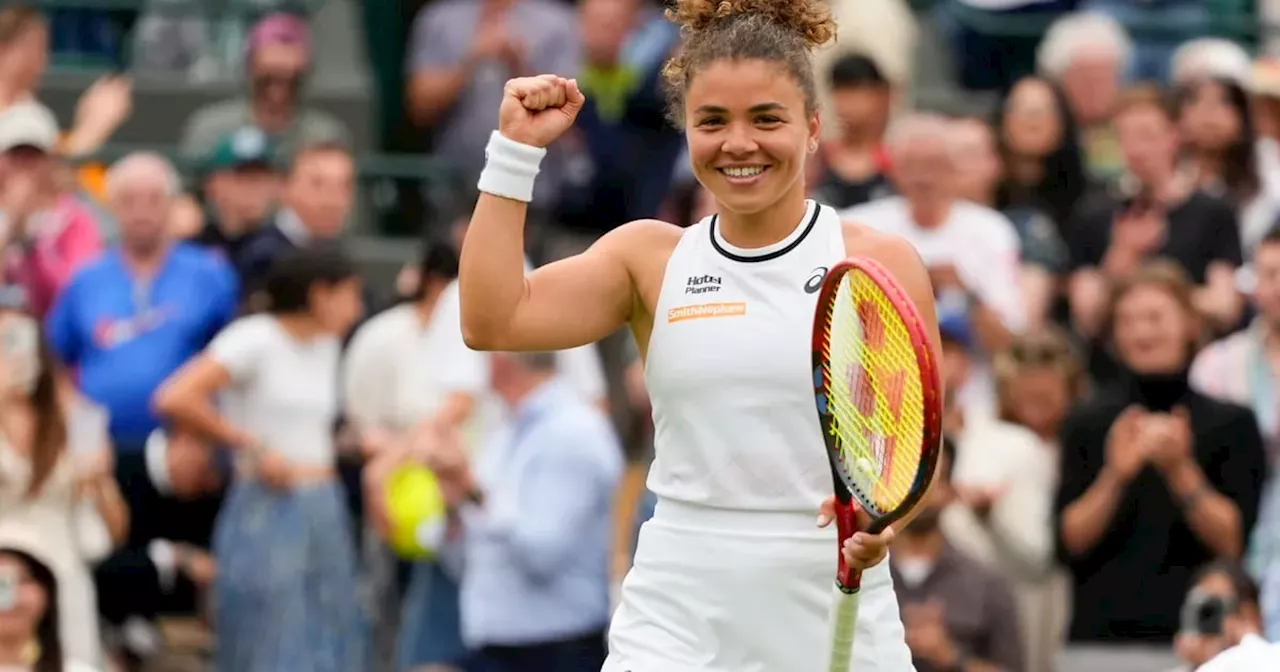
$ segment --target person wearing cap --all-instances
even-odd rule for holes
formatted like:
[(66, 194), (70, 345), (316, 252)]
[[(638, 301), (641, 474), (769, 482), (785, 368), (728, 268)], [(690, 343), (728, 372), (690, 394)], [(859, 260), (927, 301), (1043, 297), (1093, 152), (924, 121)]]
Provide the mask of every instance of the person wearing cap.
[(58, 582), (50, 563), (40, 551), (33, 530), (1, 529), (0, 534), (0, 669), (39, 672), (97, 672), (98, 668), (67, 656), (59, 629), (56, 608), (60, 598)]
[(56, 119), (46, 107), (33, 100), (13, 104), (0, 112), (0, 249), (4, 250), (0, 265), (5, 281), (22, 285), (27, 291), (31, 309), (38, 316), (42, 316), (76, 270), (102, 250), (103, 242), (97, 223), (87, 209), (71, 195), (61, 193), (55, 178), (56, 159), (52, 154), (58, 143), (59, 131)]
[(222, 253), (237, 266), (241, 250), (267, 219), (278, 198), (281, 184), (274, 162), (275, 143), (258, 127), (246, 126), (227, 135), (214, 148), (204, 165), (206, 175), (203, 186), (206, 204), (206, 215), (203, 227), (191, 241)]
[(311, 64), (310, 28), (304, 18), (286, 13), (274, 13), (263, 18), (252, 27), (246, 39), (247, 47), (245, 66), (249, 89), (246, 95), (211, 104), (196, 111), (187, 121), (179, 145), (182, 154), (197, 161), (209, 156), (222, 140), (244, 126), (256, 126), (275, 140), (275, 158), (286, 160), (303, 145), (318, 142), (349, 143), (350, 132), (338, 119), (327, 113), (305, 104), (301, 95)]

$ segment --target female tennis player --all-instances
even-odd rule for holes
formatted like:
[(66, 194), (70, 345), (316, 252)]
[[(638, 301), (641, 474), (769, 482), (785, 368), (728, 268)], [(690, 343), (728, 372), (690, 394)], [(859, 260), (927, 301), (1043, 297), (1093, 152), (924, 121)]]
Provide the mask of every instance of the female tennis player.
[[(644, 526), (610, 631), (606, 672), (743, 672), (822, 669), (830, 652), (831, 579), (836, 561), (829, 513), (832, 475), (815, 411), (810, 349), (816, 295), (827, 268), (852, 254), (876, 259), (905, 288), (924, 319), (935, 357), (939, 347), (931, 287), (922, 262), (907, 242), (840, 220), (833, 210), (805, 199), (804, 166), (818, 146), (819, 128), (810, 51), (832, 39), (836, 27), (821, 0), (681, 0), (671, 15), (685, 27), (686, 44), (667, 66), (675, 117), (686, 129), (690, 159), (698, 180), (714, 194), (719, 213), (685, 230), (653, 219), (630, 222), (607, 233), (585, 252), (524, 275), (522, 228), (544, 148), (569, 129), (585, 101), (575, 82), (551, 75), (510, 80), (506, 86), (498, 131), (491, 136), (477, 204), (462, 253), (460, 283), (464, 337), (475, 349), (545, 351), (581, 346), (628, 324), (644, 357), (654, 416), (656, 454), (647, 485), (659, 497), (654, 517)], [(857, 534), (841, 549), (850, 565), (864, 570), (852, 666), (860, 672), (908, 672), (912, 667), (885, 559), (893, 528), (879, 535)]]

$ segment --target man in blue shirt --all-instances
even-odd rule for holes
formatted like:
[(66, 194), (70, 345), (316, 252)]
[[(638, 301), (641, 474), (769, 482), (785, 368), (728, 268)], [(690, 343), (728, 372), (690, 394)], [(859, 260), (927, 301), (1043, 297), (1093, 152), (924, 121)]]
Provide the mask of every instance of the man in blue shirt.
[(460, 511), (463, 522), (461, 606), (463, 637), (475, 653), (466, 669), (470, 672), (598, 672), (606, 657), (605, 632), (610, 615), (609, 584), (613, 499), (623, 467), (622, 449), (607, 417), (555, 376), (555, 353), (496, 353), (491, 364), (492, 388), (510, 410), (507, 424), (486, 443), (474, 472), (478, 488), (470, 498), (483, 504), (465, 504)]
[(75, 372), (80, 390), (111, 413), (110, 436), (121, 453), (141, 451), (148, 435), (160, 425), (150, 406), (152, 394), (163, 381), (203, 347), (234, 315), (237, 308), (237, 281), (230, 265), (208, 252), (185, 244), (173, 244), (166, 233), (167, 213), (178, 191), (177, 175), (163, 158), (139, 153), (118, 161), (108, 174), (108, 203), (120, 226), (120, 244), (80, 270), (58, 298), (46, 321), (51, 342), (60, 359)]
[(127, 156), (110, 168), (107, 178), (108, 204), (120, 227), (120, 243), (80, 270), (70, 281), (47, 316), (47, 334), (57, 355), (76, 375), (80, 391), (110, 413), (110, 433), (116, 449), (116, 476), (133, 515), (127, 544), (97, 567), (99, 604), (107, 623), (128, 632), (152, 631), (151, 620), (159, 613), (195, 609), (198, 578), (190, 571), (207, 546), (218, 507), (218, 485), (212, 449), (204, 444), (175, 449), (158, 428), (160, 423), (151, 410), (151, 397), (161, 383), (200, 350), (235, 315), (238, 293), (234, 271), (225, 260), (194, 245), (171, 242), (167, 230), (169, 209), (180, 192), (178, 174), (164, 157), (146, 153)]

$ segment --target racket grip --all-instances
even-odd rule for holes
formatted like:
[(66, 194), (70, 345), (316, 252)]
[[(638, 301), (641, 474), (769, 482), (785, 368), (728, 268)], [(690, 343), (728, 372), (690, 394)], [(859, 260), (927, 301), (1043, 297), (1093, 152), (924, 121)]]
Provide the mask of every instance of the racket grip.
[(849, 672), (851, 663), (859, 604), (859, 592), (846, 592), (837, 585), (834, 591), (831, 618), (832, 633), (829, 672)]

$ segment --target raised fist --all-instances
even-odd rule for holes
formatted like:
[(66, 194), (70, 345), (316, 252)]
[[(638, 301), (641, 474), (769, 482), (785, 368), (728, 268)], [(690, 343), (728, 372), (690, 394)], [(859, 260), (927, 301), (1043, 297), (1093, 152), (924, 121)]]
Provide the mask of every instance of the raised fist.
[(499, 130), (502, 135), (511, 140), (537, 147), (547, 147), (572, 126), (585, 101), (576, 81), (552, 75), (541, 75), (536, 77), (515, 78), (506, 83), (499, 116)]

